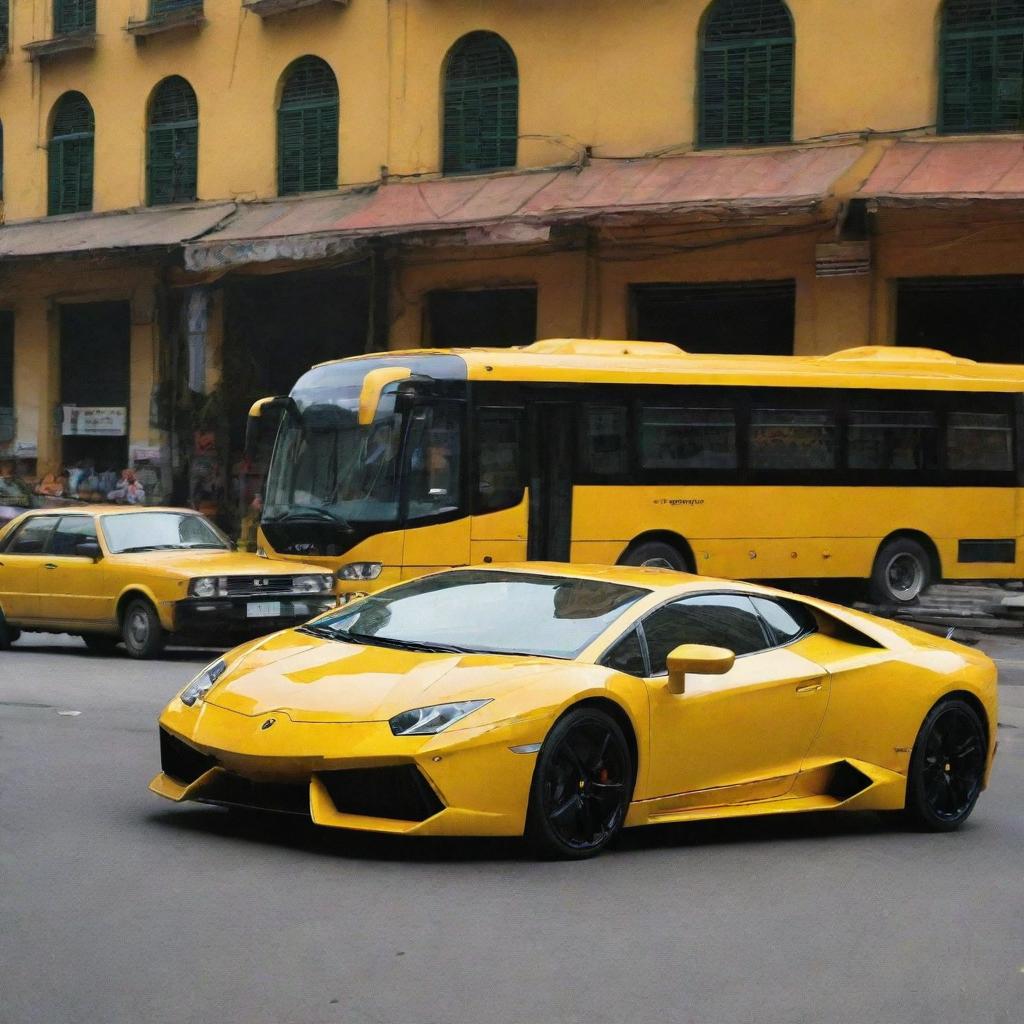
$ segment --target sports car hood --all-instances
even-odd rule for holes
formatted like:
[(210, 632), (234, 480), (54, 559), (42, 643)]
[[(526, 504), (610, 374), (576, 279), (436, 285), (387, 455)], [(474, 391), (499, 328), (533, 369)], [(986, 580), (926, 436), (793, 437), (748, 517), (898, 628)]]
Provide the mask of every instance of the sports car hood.
[(436, 654), (360, 645), (352, 645), (291, 631), (270, 637), (241, 655), (207, 696), (207, 703), (253, 717), (278, 710), (297, 722), (356, 722), (385, 721), (404, 710), (464, 699), (487, 698), (498, 699), (535, 682), (544, 675), (571, 667), (585, 670), (587, 666), (539, 657), (474, 654)]

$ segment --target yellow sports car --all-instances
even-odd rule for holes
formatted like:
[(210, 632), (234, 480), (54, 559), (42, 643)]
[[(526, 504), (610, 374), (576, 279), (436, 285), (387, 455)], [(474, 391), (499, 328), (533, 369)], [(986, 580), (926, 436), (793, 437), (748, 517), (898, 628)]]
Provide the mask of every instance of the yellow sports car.
[(122, 640), (128, 654), (142, 659), (157, 655), (167, 640), (210, 642), (222, 646), (305, 621), (336, 605), (334, 578), (320, 567), (267, 559), (235, 551), (227, 537), (202, 516), (187, 509), (92, 506), (27, 512), (0, 531), (0, 651), (16, 641), (22, 631), (78, 633), (94, 653), (109, 653)]
[(201, 671), (164, 711), (160, 721), (161, 769), (150, 788), (163, 797), (300, 813), (321, 825), (414, 835), (526, 835), (543, 855), (579, 858), (596, 854), (625, 826), (810, 810), (902, 811), (927, 830), (952, 830), (967, 818), (988, 778), (995, 747), (997, 712), (996, 670), (988, 657), (951, 642), (844, 608), (758, 586), (690, 576), (665, 569), (528, 564), (451, 570), (395, 585), (294, 629), (239, 647)]

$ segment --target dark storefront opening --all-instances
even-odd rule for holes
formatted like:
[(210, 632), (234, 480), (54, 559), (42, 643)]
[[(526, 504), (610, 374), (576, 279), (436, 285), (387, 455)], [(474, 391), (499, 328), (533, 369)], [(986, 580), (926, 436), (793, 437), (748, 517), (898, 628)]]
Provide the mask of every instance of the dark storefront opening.
[[(316, 363), (362, 354), (368, 350), (371, 296), (368, 262), (349, 267), (235, 279), (225, 285), (225, 339), (222, 367), (222, 418), (209, 439), (198, 440), (192, 461), (194, 469), (204, 461), (215, 461), (224, 469), (199, 473), (222, 481), (222, 471), (231, 482), (225, 491), (223, 483), (200, 484), (199, 493), (193, 478), (190, 500), (202, 506), (208, 497), (219, 509), (219, 522), (232, 533), (241, 533), (249, 546), (253, 546), (258, 507), (253, 502), (260, 495), (273, 441), (273, 431), (261, 435), (259, 449), (250, 463), (242, 459), (249, 406), (260, 397), (288, 394), (299, 378)], [(210, 443), (216, 446), (200, 455), (198, 447)]]
[(123, 433), (113, 436), (80, 435), (68, 434), (67, 429), (91, 429), (88, 425), (69, 428), (62, 426), (62, 454), (65, 467), (86, 467), (95, 470), (98, 481), (93, 489), (104, 496), (113, 487), (121, 470), (128, 466), (127, 423), (130, 389), (130, 307), (127, 301), (62, 305), (60, 309), (60, 400), (62, 405), (123, 409)]
[(896, 345), (942, 349), (956, 356), (987, 362), (1008, 363), (1024, 363), (1024, 278), (1017, 276), (903, 279), (897, 282), (897, 312)]
[(14, 317), (12, 312), (0, 310), (0, 446), (7, 447), (14, 439)]
[(435, 347), (505, 347), (530, 344), (537, 340), (537, 289), (532, 287), (482, 290), (438, 290), (428, 294), (429, 341)]
[(776, 355), (792, 355), (795, 323), (795, 280), (726, 283), (676, 284), (639, 284), (631, 286), (632, 337), (638, 340), (669, 341), (689, 352)]

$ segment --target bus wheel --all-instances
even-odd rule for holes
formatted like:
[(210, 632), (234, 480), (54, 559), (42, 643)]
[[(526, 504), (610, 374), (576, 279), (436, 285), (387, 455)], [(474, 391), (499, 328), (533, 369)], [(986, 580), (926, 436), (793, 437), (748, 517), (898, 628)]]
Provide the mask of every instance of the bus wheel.
[(879, 604), (907, 604), (916, 601), (920, 595), (934, 580), (931, 560), (928, 553), (920, 543), (908, 537), (894, 539), (881, 547), (875, 559), (870, 582), (870, 594), (873, 602)]
[(685, 557), (675, 546), (663, 541), (645, 541), (629, 548), (621, 558), (619, 564), (634, 566), (645, 566), (671, 569), (684, 572), (689, 571)]

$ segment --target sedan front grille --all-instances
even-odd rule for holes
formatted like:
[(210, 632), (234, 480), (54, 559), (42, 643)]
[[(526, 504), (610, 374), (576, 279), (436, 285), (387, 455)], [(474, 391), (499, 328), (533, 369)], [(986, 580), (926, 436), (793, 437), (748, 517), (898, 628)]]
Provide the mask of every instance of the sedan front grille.
[(183, 784), (190, 784), (216, 765), (215, 759), (202, 753), (161, 728), (160, 737), (161, 770), (168, 776)]
[(404, 765), (365, 769), (350, 769), (326, 772), (318, 774), (337, 810), (342, 813), (408, 821), (424, 821), (445, 808), (416, 765)]
[(294, 577), (289, 575), (276, 575), (261, 577), (239, 576), (231, 576), (225, 577), (225, 593), (230, 597), (243, 596), (255, 596), (277, 594), (292, 593), (294, 589)]

